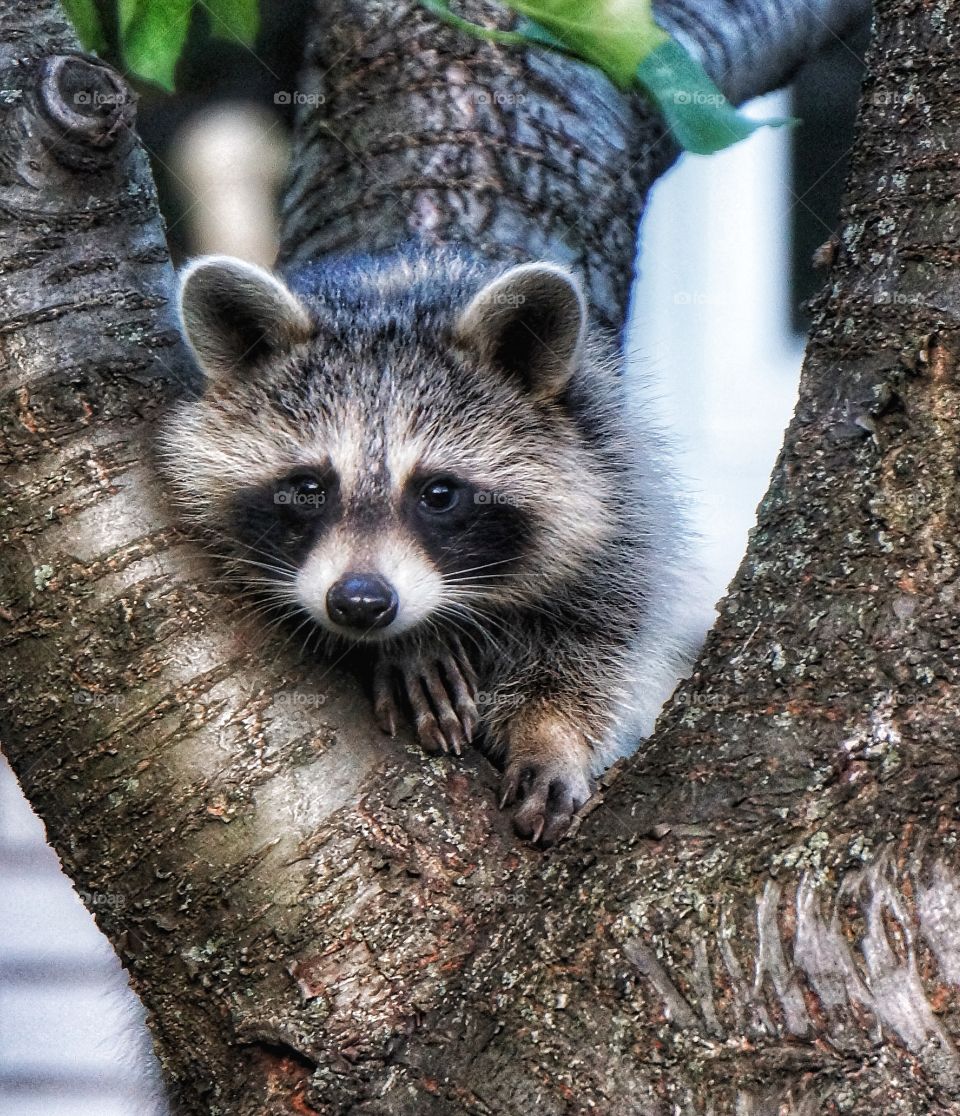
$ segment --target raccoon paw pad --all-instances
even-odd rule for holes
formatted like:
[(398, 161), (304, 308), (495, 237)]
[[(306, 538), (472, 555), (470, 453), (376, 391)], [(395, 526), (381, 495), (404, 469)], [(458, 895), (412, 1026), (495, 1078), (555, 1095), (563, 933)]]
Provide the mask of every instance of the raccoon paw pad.
[(513, 818), (514, 829), (520, 837), (545, 846), (555, 844), (568, 830), (576, 813), (590, 797), (590, 788), (586, 776), (580, 768), (549, 764), (539, 765), (528, 760), (520, 760), (508, 765), (502, 782), (501, 808), (520, 802)]

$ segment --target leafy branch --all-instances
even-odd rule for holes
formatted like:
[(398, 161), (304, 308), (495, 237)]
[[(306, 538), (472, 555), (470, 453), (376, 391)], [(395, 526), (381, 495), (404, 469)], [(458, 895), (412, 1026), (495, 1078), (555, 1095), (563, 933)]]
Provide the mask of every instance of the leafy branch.
[[(459, 31), (507, 46), (536, 46), (562, 52), (599, 66), (621, 89), (640, 88), (657, 104), (679, 146), (698, 154), (711, 154), (743, 139), (763, 125), (778, 126), (792, 122), (786, 119), (752, 120), (734, 109), (700, 64), (655, 22), (651, 0), (501, 0), (521, 17), (515, 31), (489, 29), (460, 17), (451, 10), (450, 0), (419, 0), (424, 8)], [(176, 64), (184, 47), (194, 12), (199, 6), (208, 12), (212, 35), (252, 45), (259, 29), (259, 0), (98, 0), (62, 0), (86, 49), (103, 52), (109, 43), (101, 13), (107, 9), (114, 15), (121, 60), (131, 73), (172, 91)]]
[(697, 60), (655, 23), (651, 0), (501, 0), (522, 17), (515, 32), (493, 31), (455, 15), (448, 0), (420, 0), (423, 7), (448, 24), (477, 37), (511, 45), (537, 45), (586, 60), (601, 69), (622, 89), (640, 87), (659, 108), (680, 147), (697, 154), (711, 154), (742, 140), (762, 126), (781, 126), (795, 122), (781, 117), (756, 122), (734, 109)]

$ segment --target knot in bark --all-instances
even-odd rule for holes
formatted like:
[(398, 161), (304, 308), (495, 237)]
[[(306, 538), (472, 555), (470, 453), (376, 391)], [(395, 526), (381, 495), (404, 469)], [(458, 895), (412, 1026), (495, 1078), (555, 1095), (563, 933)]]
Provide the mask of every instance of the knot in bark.
[(136, 112), (136, 94), (116, 71), (97, 59), (80, 54), (66, 54), (47, 57), (41, 65), (38, 91), (43, 120), (52, 136), (48, 151), (56, 161), (72, 170), (95, 171), (119, 159), (130, 147)]

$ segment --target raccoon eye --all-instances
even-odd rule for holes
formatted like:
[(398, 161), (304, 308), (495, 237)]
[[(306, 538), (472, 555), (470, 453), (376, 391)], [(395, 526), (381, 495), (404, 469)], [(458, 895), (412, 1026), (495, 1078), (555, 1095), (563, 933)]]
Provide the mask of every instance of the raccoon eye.
[(274, 503), (299, 517), (307, 518), (319, 514), (323, 509), (326, 499), (326, 492), (323, 483), (314, 475), (305, 473), (292, 475), (279, 483), (274, 495)]
[(427, 483), (422, 490), (419, 499), (421, 507), (433, 514), (440, 514), (451, 511), (459, 504), (461, 496), (461, 488), (453, 481), (442, 479), (434, 479)]

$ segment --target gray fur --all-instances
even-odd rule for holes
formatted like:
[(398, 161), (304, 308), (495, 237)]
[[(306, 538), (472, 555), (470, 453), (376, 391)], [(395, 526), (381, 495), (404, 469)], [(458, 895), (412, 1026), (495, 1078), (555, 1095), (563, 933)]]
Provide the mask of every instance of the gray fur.
[[(256, 367), (231, 374), (217, 358), (203, 399), (182, 404), (169, 420), (162, 440), (167, 473), (181, 510), (228, 553), (250, 554), (236, 539), (234, 500), (240, 491), (329, 456), (345, 480), (338, 522), (305, 558), (322, 590), (327, 571), (324, 547), (376, 566), (385, 539), (411, 558), (412, 579), (431, 612), (401, 634), (379, 633), (375, 651), (396, 669), (439, 661), (458, 645), (481, 695), (476, 710), (489, 748), (505, 762), (508, 800), (521, 796), (518, 829), (555, 840), (584, 796), (585, 779), (637, 745), (687, 661), (679, 617), (685, 605), (686, 546), (680, 511), (660, 437), (641, 411), (630, 407), (614, 344), (587, 327), (577, 280), (551, 265), (505, 270), (459, 253), (439, 250), (327, 261), (289, 276), (295, 322), (302, 311), (311, 323), (308, 339), (297, 327), (274, 331), (282, 339)], [(401, 476), (426, 456), (433, 472), (466, 477), (491, 500), (509, 502), (529, 539), (521, 559), (465, 577), (445, 577), (431, 566), (399, 513)], [(188, 280), (183, 314), (197, 355), (220, 352), (231, 325), (195, 313)], [(544, 332), (521, 370), (496, 361), (498, 338), (531, 322)], [(277, 595), (324, 622), (322, 603), (296, 599), (302, 585), (294, 570), (277, 572)]]

